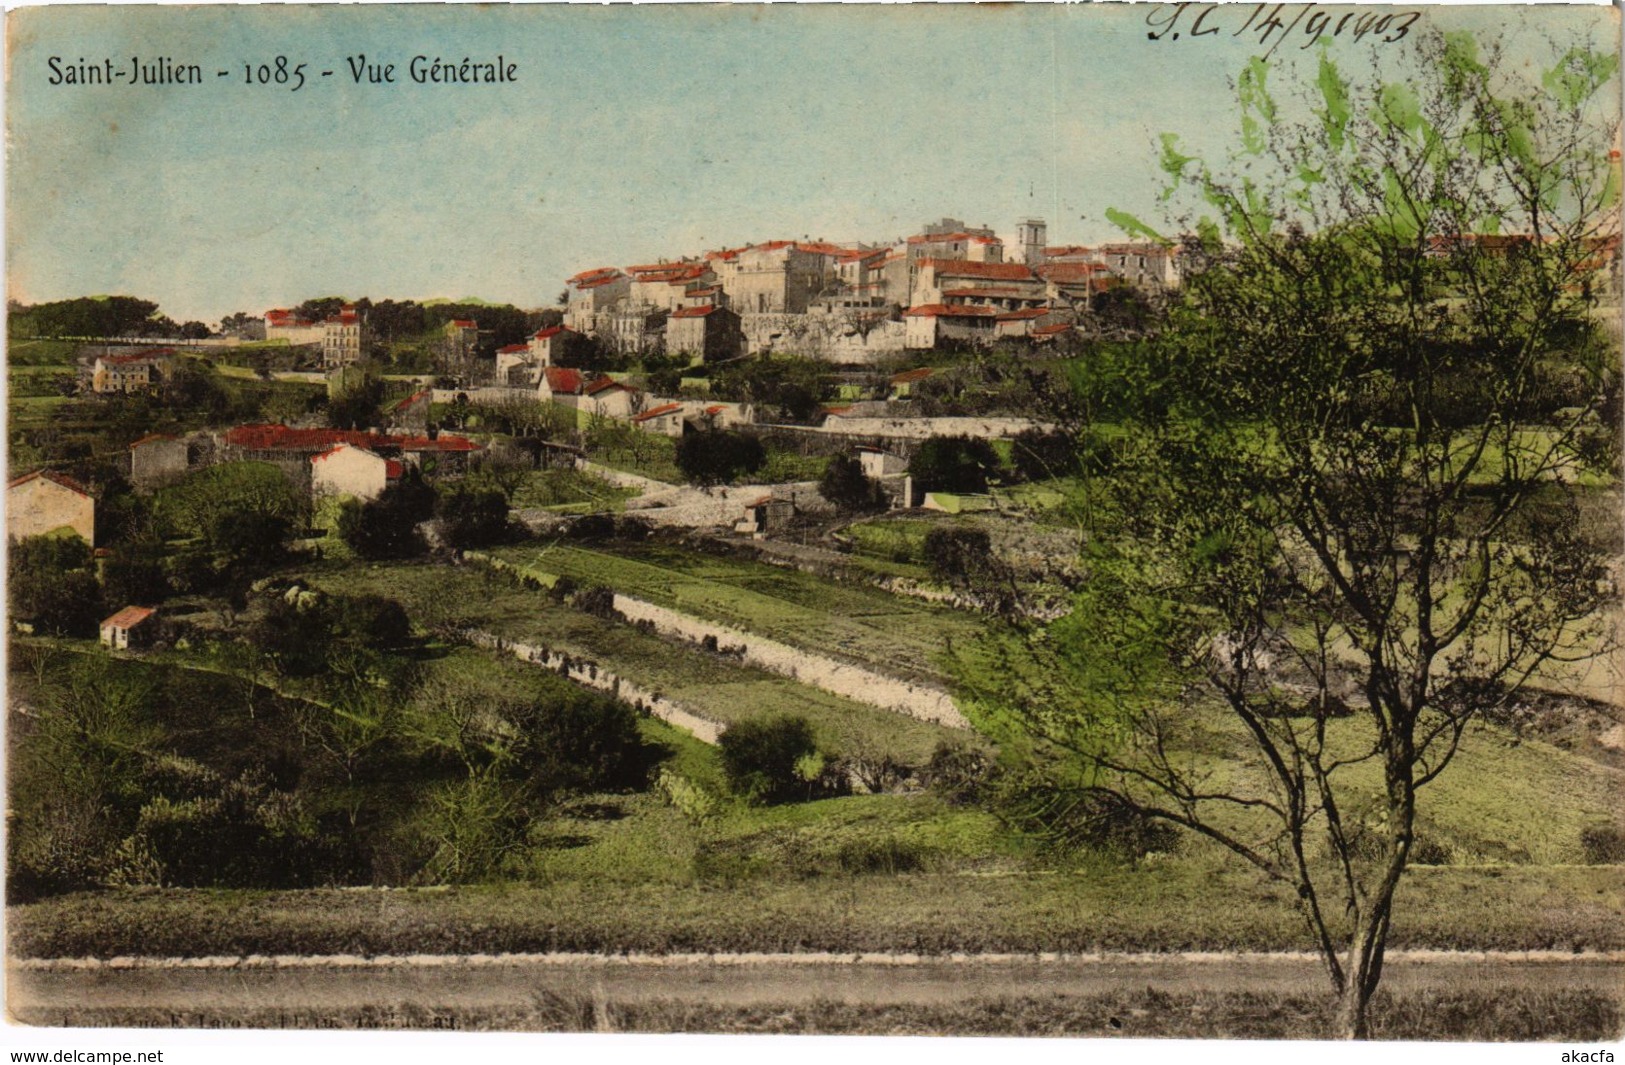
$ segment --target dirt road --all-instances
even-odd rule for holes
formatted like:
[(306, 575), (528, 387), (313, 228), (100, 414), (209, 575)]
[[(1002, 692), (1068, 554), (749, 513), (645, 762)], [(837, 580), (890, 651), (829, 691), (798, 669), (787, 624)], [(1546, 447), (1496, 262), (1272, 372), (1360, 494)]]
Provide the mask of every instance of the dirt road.
[[(814, 1003), (946, 1005), (990, 998), (1095, 994), (1151, 988), (1170, 993), (1201, 991), (1325, 994), (1327, 987), (1319, 962), (1307, 955), (1255, 954), (1251, 955), (1112, 955), (1067, 957), (991, 956), (950, 958), (793, 956), (676, 956), (618, 957), (559, 955), (393, 958), (285, 958), (11, 962), (8, 966), (8, 1007), (14, 1019), (33, 1024), (83, 1023), (86, 1016), (125, 1009), (213, 1013), (226, 1023), (233, 1014), (269, 1010), (298, 1013), (412, 1005), (440, 1011), (522, 1008), (551, 993), (622, 1003), (665, 1001), (724, 1006), (799, 1005)], [(1412, 953), (1391, 954), (1384, 985), (1395, 992), (1436, 990), (1496, 992), (1586, 990), (1617, 998), (1625, 991), (1625, 955)]]

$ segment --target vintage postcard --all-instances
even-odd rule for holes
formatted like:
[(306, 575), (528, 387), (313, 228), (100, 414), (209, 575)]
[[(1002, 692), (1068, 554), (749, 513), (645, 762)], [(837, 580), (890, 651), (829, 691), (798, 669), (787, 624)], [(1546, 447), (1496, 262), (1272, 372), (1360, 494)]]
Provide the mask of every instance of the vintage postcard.
[(1625, 1025), (1625, 714), (1618, 667), (1621, 494), (1620, 18), (1617, 8), (1173, 3), (1075, 6), (677, 5), (43, 6), (6, 13), (6, 1039), (16, 1047), (88, 1045), (93, 1030), (206, 1028), (1552, 1042), (1609, 1062)]

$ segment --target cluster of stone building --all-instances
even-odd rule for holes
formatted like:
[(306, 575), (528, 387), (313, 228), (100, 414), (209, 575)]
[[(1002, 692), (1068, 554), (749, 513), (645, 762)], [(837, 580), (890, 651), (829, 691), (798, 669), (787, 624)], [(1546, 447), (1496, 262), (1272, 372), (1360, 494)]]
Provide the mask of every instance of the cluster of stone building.
[(330, 369), (355, 364), (361, 360), (371, 341), (364, 317), (353, 304), (344, 304), (337, 313), (320, 322), (314, 322), (300, 317), (290, 310), (279, 308), (266, 311), (264, 318), (265, 340), (281, 340), (291, 345), (320, 345), (324, 367)]
[(1034, 218), (1020, 222), (1011, 255), (993, 230), (946, 217), (917, 235), (889, 244), (778, 240), (661, 263), (589, 269), (568, 279), (565, 327), (621, 352), (640, 354), (655, 351), (712, 359), (786, 348), (839, 361), (863, 362), (880, 353), (936, 347), (947, 339), (983, 345), (1006, 337), (1045, 342), (1071, 329), (1094, 295), (1115, 284), (1162, 289), (1179, 283), (1178, 249), (1150, 243), (1047, 247), (1045, 222)]

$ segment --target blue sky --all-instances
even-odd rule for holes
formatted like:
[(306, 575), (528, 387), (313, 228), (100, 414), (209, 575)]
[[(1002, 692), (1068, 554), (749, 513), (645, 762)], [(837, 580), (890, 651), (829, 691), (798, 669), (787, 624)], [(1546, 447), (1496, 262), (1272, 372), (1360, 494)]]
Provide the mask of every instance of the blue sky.
[[(945, 214), (1010, 235), (1022, 216), (1046, 218), (1052, 243), (1092, 242), (1121, 235), (1103, 217), (1108, 206), (1156, 215), (1156, 134), (1177, 131), (1188, 146), (1215, 152), (1234, 132), (1231, 80), (1260, 46), (1256, 35), (1233, 35), (1253, 6), (1240, 4), (1213, 17), (1226, 32), (1196, 40), (1147, 40), (1150, 5), (913, 8), (895, 6), (649, 7), (371, 5), (336, 7), (47, 7), (9, 13), (7, 231), (9, 296), (29, 302), (111, 292), (156, 299), (171, 316), (209, 320), (328, 294), (382, 298), (478, 297), (530, 307), (552, 304), (570, 273), (782, 237), (891, 240)], [(1515, 9), (1429, 8), (1418, 26), (1504, 28), (1514, 57), (1537, 32), (1593, 32), (1604, 48), (1617, 38), (1617, 11), (1600, 7)], [(51, 55), (67, 61), (167, 57), (203, 68), (202, 87), (50, 86)], [(517, 83), (500, 86), (419, 86), (406, 78), (406, 64), (414, 55), (517, 63)], [(301, 91), (243, 85), (242, 66), (281, 56), (309, 64)], [(1404, 64), (1405, 48), (1364, 39), (1329, 45), (1342, 62)], [(395, 63), (397, 85), (354, 85), (346, 57)], [(1315, 59), (1296, 38), (1275, 51), (1278, 86)]]

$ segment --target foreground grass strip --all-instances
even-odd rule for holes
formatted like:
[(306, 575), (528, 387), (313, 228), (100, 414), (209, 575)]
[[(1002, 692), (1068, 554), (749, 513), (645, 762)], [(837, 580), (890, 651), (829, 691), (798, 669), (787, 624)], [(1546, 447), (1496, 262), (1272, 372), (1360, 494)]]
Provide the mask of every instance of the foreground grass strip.
[[(1122, 951), (1297, 951), (1313, 949), (1289, 898), (1245, 871), (1192, 862), (1135, 868), (1098, 868), (1076, 873), (990, 877), (927, 873), (612, 885), (596, 877), (545, 884), (422, 891), (321, 890), (295, 891), (114, 890), (65, 896), (9, 908), (10, 954), (18, 958), (320, 954), (360, 955), (593, 952), (702, 953), (716, 952), (945, 954)], [(1560, 868), (1418, 869), (1401, 884), (1392, 949), (1609, 951), (1625, 949), (1625, 887), (1618, 866)]]

